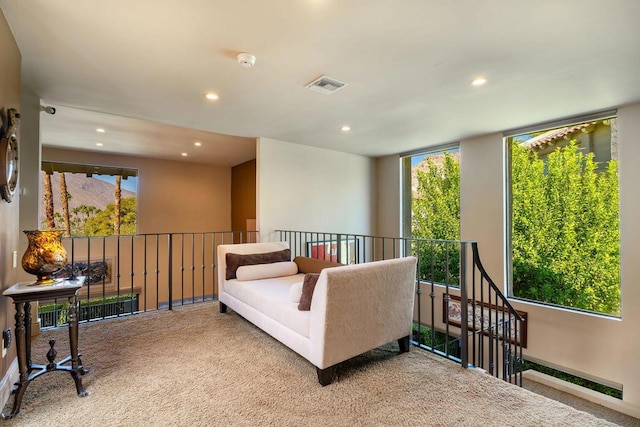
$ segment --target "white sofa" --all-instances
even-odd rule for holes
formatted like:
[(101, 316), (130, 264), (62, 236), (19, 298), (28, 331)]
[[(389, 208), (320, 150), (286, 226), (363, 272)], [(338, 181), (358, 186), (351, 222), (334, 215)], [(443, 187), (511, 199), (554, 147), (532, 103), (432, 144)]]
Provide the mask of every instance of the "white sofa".
[(326, 268), (322, 270), (315, 286), (309, 311), (300, 311), (291, 296), (293, 286), (303, 281), (305, 274), (291, 274), (297, 269), (284, 276), (251, 280), (227, 279), (226, 254), (262, 254), (289, 249), (286, 242), (257, 243), (222, 245), (218, 246), (218, 290), (221, 313), (225, 313), (228, 307), (308, 360), (317, 368), (318, 380), (323, 386), (331, 383), (336, 364), (390, 342), (398, 340), (401, 352), (409, 351), (409, 339), (412, 329), (415, 286), (416, 259), (412, 257), (399, 258), (355, 265)]

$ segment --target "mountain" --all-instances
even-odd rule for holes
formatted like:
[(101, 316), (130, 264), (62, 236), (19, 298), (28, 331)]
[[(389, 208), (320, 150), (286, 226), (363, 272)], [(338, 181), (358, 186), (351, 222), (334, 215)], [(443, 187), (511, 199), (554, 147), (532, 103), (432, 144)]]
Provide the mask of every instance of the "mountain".
[[(428, 172), (429, 166), (427, 159), (431, 160), (434, 165), (438, 168), (442, 168), (444, 163), (445, 156), (444, 153), (439, 153), (441, 154), (430, 155), (426, 157), (423, 161), (416, 165), (411, 168), (411, 183), (412, 193), (416, 198), (418, 187), (418, 181), (417, 174), (418, 170), (425, 172)], [(453, 151), (449, 153), (453, 160), (460, 162), (460, 151)]]
[[(67, 186), (67, 192), (71, 195), (69, 198), (69, 211), (81, 205), (94, 206), (102, 210), (104, 210), (108, 204), (114, 203), (115, 191), (115, 185), (101, 180), (94, 177), (88, 177), (83, 174), (76, 174), (66, 173), (65, 178)], [(60, 195), (59, 172), (52, 175), (51, 179), (54, 203), (54, 211), (60, 213), (62, 212)], [(136, 197), (136, 193), (122, 189), (121, 194), (122, 198)], [(43, 196), (40, 209), (40, 217), (44, 218), (45, 209)], [(43, 181), (41, 178), (40, 185), (40, 194), (44, 194), (43, 187)]]

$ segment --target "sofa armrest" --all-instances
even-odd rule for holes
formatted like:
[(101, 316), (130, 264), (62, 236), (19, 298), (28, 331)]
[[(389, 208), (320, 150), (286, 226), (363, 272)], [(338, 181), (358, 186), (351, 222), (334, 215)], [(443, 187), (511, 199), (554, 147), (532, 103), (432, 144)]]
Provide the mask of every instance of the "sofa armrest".
[(310, 320), (311, 362), (319, 368), (324, 369), (387, 343), (411, 335), (415, 292), (417, 259), (413, 256), (349, 266), (332, 268), (323, 270), (316, 285), (311, 306)]

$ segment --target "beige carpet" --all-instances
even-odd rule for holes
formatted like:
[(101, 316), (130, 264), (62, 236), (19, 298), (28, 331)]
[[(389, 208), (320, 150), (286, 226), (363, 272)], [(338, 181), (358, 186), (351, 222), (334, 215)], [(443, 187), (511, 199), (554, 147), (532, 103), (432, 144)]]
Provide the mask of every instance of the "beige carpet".
[[(83, 380), (90, 397), (78, 398), (70, 374), (62, 372), (49, 373), (34, 381), (27, 389), (20, 416), (3, 424), (9, 426), (27, 425), (40, 426), (148, 425), (159, 426), (237, 425), (242, 426), (511, 426), (604, 426), (613, 424), (474, 370), (464, 370), (454, 363), (414, 348), (408, 353), (396, 357), (397, 344), (389, 345), (347, 362), (339, 367), (334, 384), (323, 388), (317, 383), (315, 367), (234, 313), (219, 315), (217, 303), (204, 303), (188, 307), (81, 325), (80, 343), (84, 364), (92, 370)], [(42, 363), (51, 335), (58, 340), (59, 355), (68, 344), (66, 329), (42, 333), (34, 343), (33, 362)], [(11, 398), (3, 411), (10, 411)]]

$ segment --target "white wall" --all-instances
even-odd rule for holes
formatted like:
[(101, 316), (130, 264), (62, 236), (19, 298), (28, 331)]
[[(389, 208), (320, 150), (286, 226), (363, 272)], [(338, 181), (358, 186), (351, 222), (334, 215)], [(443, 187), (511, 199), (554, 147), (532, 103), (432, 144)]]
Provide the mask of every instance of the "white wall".
[(329, 150), (299, 145), (260, 137), (258, 142), (257, 157), (257, 220), (261, 239), (266, 241), (277, 239), (273, 231), (278, 229), (308, 231), (317, 231), (370, 234), (375, 220), (375, 160), (366, 157)]
[(390, 237), (396, 237), (401, 236), (401, 209), (397, 208), (401, 205), (401, 195), (400, 191), (401, 186), (400, 159), (398, 155), (392, 155), (376, 159), (377, 177), (376, 185), (377, 187), (377, 217), (376, 226), (373, 234), (377, 236)]
[(504, 153), (502, 139), (502, 134), (492, 134), (461, 141), (460, 146), (460, 180), (461, 240), (474, 240), (478, 242), (478, 247), (482, 262), (490, 277), (499, 285), (504, 284), (504, 216), (503, 199)]
[[(640, 408), (640, 366), (637, 361), (640, 350), (640, 287), (637, 282), (640, 277), (640, 190), (640, 169), (636, 166), (640, 155), (640, 103), (619, 108), (620, 226), (621, 242), (622, 320), (550, 308), (535, 304), (513, 302), (515, 307), (528, 313), (528, 347), (524, 352), (525, 356), (573, 373), (613, 385), (622, 386), (624, 403)], [(502, 134), (490, 134), (461, 141), (461, 239), (466, 240), (477, 240), (482, 261), (489, 274), (499, 286), (504, 286), (505, 271), (504, 243), (505, 235), (504, 190), (504, 146)], [(399, 163), (395, 170), (386, 163), (378, 167), (380, 188), (389, 189), (384, 183), (399, 176)], [(400, 210), (399, 198), (388, 194), (385, 198), (385, 204), (378, 207), (381, 211)], [(388, 215), (378, 215), (382, 219), (389, 218), (392, 224), (379, 224), (379, 231), (395, 226), (396, 219)], [(388, 206), (394, 199), (399, 201), (394, 207)]]
[(640, 157), (640, 103), (619, 108), (619, 126), (618, 130), (619, 146), (620, 200), (621, 269), (622, 289), (622, 322), (621, 333), (612, 344), (608, 362), (615, 365), (619, 359), (621, 366), (617, 366), (618, 375), (622, 377), (624, 400), (640, 406), (640, 368), (637, 363), (640, 352), (640, 293), (639, 283), (640, 275), (640, 213), (640, 192), (638, 188), (640, 181), (640, 169), (637, 164)]

